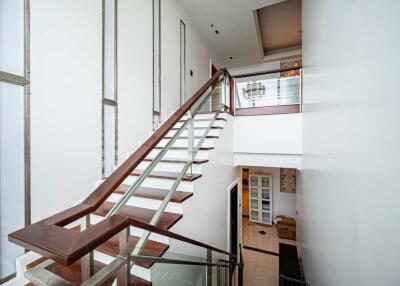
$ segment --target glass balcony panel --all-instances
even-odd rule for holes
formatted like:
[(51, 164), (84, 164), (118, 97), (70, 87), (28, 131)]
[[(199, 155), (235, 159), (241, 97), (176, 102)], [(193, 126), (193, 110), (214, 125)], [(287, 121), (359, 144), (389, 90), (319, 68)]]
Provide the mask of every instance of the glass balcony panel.
[(298, 70), (294, 70), (290, 75), (282, 76), (278, 73), (241, 78), (236, 79), (236, 108), (268, 107), (272, 106), (289, 105), (300, 104), (301, 100), (300, 96), (301, 84), (300, 85), (301, 78)]

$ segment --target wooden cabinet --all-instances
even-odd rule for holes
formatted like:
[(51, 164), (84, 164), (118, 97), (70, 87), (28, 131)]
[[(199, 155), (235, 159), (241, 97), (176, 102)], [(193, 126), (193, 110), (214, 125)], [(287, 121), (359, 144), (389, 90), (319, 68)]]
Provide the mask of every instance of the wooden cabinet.
[(249, 217), (250, 221), (260, 223), (272, 225), (272, 175), (264, 175), (250, 174), (249, 179)]

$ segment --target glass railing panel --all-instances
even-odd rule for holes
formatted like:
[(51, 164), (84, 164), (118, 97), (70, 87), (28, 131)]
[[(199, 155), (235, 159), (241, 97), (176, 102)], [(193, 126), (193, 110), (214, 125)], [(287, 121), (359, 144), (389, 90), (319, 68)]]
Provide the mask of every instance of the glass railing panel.
[(236, 108), (244, 108), (265, 107), (300, 104), (301, 102), (301, 77), (300, 70), (294, 70), (289, 73), (278, 73), (261, 75), (239, 78), (236, 81), (235, 100), (236, 98)]
[(168, 251), (160, 257), (151, 256), (150, 252), (146, 252), (139, 256), (131, 256), (132, 263), (143, 265), (143, 263), (152, 263), (151, 270), (151, 277), (152, 285), (200, 285), (229, 285), (230, 264), (225, 260), (221, 260), (220, 255), (215, 255), (215, 258), (208, 260), (206, 256), (197, 256), (178, 253)]
[(193, 110), (198, 108), (198, 112), (213, 112), (222, 111), (226, 107), (230, 107), (229, 98), (229, 81), (226, 76), (223, 75), (212, 87), (208, 93), (204, 95), (204, 98), (199, 100), (197, 104), (194, 105)]

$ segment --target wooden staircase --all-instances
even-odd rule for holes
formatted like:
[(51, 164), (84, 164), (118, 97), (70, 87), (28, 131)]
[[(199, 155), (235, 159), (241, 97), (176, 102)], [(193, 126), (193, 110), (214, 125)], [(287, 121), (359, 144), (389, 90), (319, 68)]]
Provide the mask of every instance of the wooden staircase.
[[(174, 153), (170, 157), (168, 153), (160, 162), (164, 165), (163, 169), (172, 169), (168, 171), (155, 169), (148, 177), (144, 183), (132, 197), (128, 203), (120, 210), (119, 214), (138, 220), (149, 223), (156, 212), (156, 207), (165, 197), (169, 190), (170, 182), (175, 181), (179, 174), (175, 169), (186, 162), (185, 155), (177, 158)], [(170, 201), (171, 208), (167, 208), (156, 225), (163, 229), (168, 230), (176, 224), (184, 215), (180, 207), (183, 203), (194, 195), (194, 189), (186, 186), (177, 190)], [(191, 174), (185, 174), (181, 183), (189, 186), (202, 177), (200, 168), (208, 163), (207, 153), (214, 149), (213, 144), (219, 137), (219, 133), (223, 128), (221, 122), (225, 122), (227, 114), (221, 113), (215, 122), (216, 126), (211, 127), (214, 135), (206, 136), (208, 146), (198, 149), (204, 152), (202, 156), (196, 157), (193, 162), (193, 169), (199, 172)], [(109, 198), (98, 207), (96, 211), (91, 214), (91, 223), (97, 223), (103, 220), (115, 204), (117, 199), (124, 195), (143, 172), (145, 166), (139, 165), (121, 185), (111, 194)], [(108, 263), (109, 258), (118, 256), (119, 238), (116, 235), (95, 249), (95, 273)], [(70, 282), (74, 285), (81, 285), (81, 264), (80, 260), (69, 266), (58, 265), (54, 267), (49, 267), (48, 270)], [(169, 248), (169, 240), (165, 237), (151, 235), (144, 245), (143, 255), (161, 257)], [(150, 271), (152, 263), (137, 262), (134, 266), (131, 277), (133, 285), (151, 285), (151, 278)], [(195, 117), (195, 123), (203, 124), (212, 121), (214, 113), (197, 115), (200, 118)], [(140, 233), (131, 230), (130, 244), (133, 248), (140, 240)], [(183, 146), (171, 147), (172, 152), (187, 154), (188, 147)], [(196, 133), (195, 139), (201, 138), (200, 134), (206, 130), (203, 126), (199, 126), (194, 128)], [(28, 265), (27, 270), (46, 260), (41, 258)], [(172, 138), (172, 134), (178, 130), (178, 127), (170, 129), (173, 133), (169, 133), (163, 138), (168, 140)], [(161, 141), (153, 150), (157, 152), (162, 149), (165, 142)], [(155, 157), (147, 156), (142, 163), (151, 163)], [(115, 277), (106, 281), (103, 285), (111, 285)], [(188, 136), (182, 136), (178, 140), (187, 141)], [(74, 231), (79, 232), (80, 227), (73, 227)], [(182, 121), (178, 121), (177, 126), (181, 125)], [(35, 285), (31, 283), (27, 285)]]

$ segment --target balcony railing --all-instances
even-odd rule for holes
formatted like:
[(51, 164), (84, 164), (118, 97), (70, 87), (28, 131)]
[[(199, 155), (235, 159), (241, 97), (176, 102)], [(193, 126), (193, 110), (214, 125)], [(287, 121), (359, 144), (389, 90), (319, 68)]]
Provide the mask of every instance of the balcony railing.
[(302, 89), (301, 85), (302, 81), (301, 67), (295, 68), (285, 69), (239, 75), (235, 76), (235, 101), (236, 115), (257, 115), (266, 114), (289, 113), (301, 112)]

